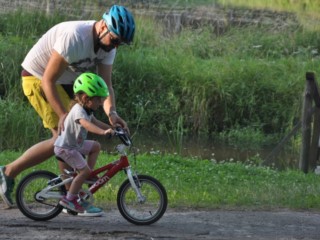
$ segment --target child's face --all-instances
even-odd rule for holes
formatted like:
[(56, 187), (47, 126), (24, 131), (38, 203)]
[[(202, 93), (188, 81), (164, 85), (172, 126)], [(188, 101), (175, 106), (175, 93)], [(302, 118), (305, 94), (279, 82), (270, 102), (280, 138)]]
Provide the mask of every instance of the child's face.
[(86, 107), (87, 107), (93, 110), (97, 110), (103, 103), (105, 99), (104, 97), (93, 97), (89, 98), (89, 99), (86, 105)]

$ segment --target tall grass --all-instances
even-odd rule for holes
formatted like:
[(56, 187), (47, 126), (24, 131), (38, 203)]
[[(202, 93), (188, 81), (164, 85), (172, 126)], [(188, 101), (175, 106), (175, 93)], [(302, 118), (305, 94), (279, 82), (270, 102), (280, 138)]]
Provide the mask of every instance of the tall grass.
[(42, 139), (45, 139), (49, 137), (49, 131), (45, 131), (44, 129), (39, 127), (42, 124), (39, 117), (36, 114), (33, 108), (27, 104), (23, 102), (16, 102), (8, 100), (0, 100), (0, 109), (4, 111), (0, 115), (0, 122), (1, 126), (0, 131), (0, 150), (3, 151), (4, 149), (21, 150), (38, 142)]
[[(298, 13), (302, 13), (310, 15), (314, 14), (318, 16), (320, 8), (320, 2), (318, 1), (301, 0), (297, 1), (293, 1), (271, 0), (267, 0), (269, 1), (261, 0), (219, 0), (216, 2), (218, 2), (224, 5), (235, 6), (239, 6), (253, 8), (265, 9), (269, 9), (281, 11), (288, 11)], [(213, 2), (211, 1), (206, 1), (209, 2)]]
[[(148, 43), (143, 42), (143, 46), (138, 45), (136, 49), (120, 51), (117, 61), (117, 69), (123, 69), (119, 72), (131, 74), (126, 76), (121, 75), (125, 80), (125, 87), (117, 88), (122, 92), (126, 88), (126, 94), (130, 96), (130, 90), (137, 101), (132, 103), (150, 101), (148, 112), (152, 118), (146, 117), (146, 124), (150, 125), (159, 122), (173, 129), (176, 124), (171, 118), (177, 119), (181, 113), (186, 120), (185, 127), (191, 131), (200, 132), (210, 132), (226, 130), (237, 125), (258, 127), (266, 133), (283, 133), (292, 123), (294, 119), (300, 117), (300, 105), (304, 84), (305, 72), (311, 70), (317, 73), (319, 60), (317, 54), (313, 55), (319, 47), (315, 39), (319, 39), (319, 35), (312, 32), (304, 32), (301, 28), (290, 33), (289, 39), (280, 32), (271, 32), (271, 30), (250, 28), (234, 29), (222, 36), (214, 36), (208, 28), (201, 31), (186, 29), (180, 34), (167, 38), (162, 35), (158, 37), (158, 41), (155, 47), (154, 38)], [(118, 106), (126, 106), (130, 103), (123, 103)], [(140, 94), (140, 89), (148, 90)]]
[[(166, 129), (170, 131), (180, 127), (187, 134), (215, 134), (232, 130), (251, 129), (266, 135), (282, 136), (291, 129), (292, 125), (300, 115), (301, 97), (304, 89), (305, 71), (313, 71), (318, 75), (320, 40), (319, 32), (307, 30), (300, 26), (295, 26), (282, 29), (251, 26), (239, 28), (231, 27), (222, 35), (214, 33), (213, 27), (185, 28), (178, 34), (168, 34), (164, 25), (151, 17), (136, 16), (137, 30), (134, 45), (119, 48), (113, 71), (113, 81), (116, 93), (118, 111), (132, 127), (148, 128), (160, 132)], [(19, 75), (21, 62), (28, 51), (41, 35), (54, 24), (68, 18), (68, 16), (48, 16), (38, 13), (28, 13), (16, 12), (7, 14), (3, 17), (0, 26), (0, 92), (2, 100), (17, 105), (22, 104), (25, 100), (22, 94)], [(30, 128), (26, 122), (19, 127), (25, 132)], [(41, 124), (34, 124), (37, 133), (42, 129)], [(9, 111), (14, 119), (21, 112)], [(2, 104), (4, 112), (11, 104)], [(9, 137), (15, 137), (14, 130)], [(17, 144), (14, 148), (23, 146), (23, 144)], [(28, 107), (20, 111), (29, 111)]]
[[(257, 9), (267, 9), (273, 11), (281, 11), (295, 13), (298, 17), (302, 25), (306, 28), (315, 30), (319, 30), (319, 23), (320, 17), (319, 13), (320, 9), (320, 2), (318, 1), (301, 0), (297, 1), (267, 0), (269, 1), (261, 0), (217, 0), (216, 2), (226, 7), (230, 6), (235, 7), (235, 6), (244, 8)], [(212, 1), (208, 0), (207, 4)]]
[(0, 83), (0, 97), (9, 99), (13, 101), (22, 100), (24, 99), (21, 87), (21, 79), (20, 75), (21, 69), (21, 64), (25, 56), (32, 46), (45, 31), (50, 27), (66, 18), (67, 20), (67, 16), (63, 16), (57, 15), (47, 16), (43, 13), (39, 12), (30, 13), (21, 11), (1, 15), (0, 28)]

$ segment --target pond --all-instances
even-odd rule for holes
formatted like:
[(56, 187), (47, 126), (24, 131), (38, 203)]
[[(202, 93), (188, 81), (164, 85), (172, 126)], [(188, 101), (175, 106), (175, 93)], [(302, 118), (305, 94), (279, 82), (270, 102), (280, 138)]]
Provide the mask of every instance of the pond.
[[(281, 150), (277, 155), (272, 156), (272, 152), (277, 145), (277, 143), (269, 146), (253, 146), (249, 144), (237, 145), (217, 141), (209, 138), (191, 137), (185, 137), (181, 144), (172, 143), (172, 140), (166, 135), (158, 135), (142, 133), (133, 135), (133, 140), (134, 146), (138, 149), (139, 153), (162, 154), (174, 154), (197, 159), (206, 159), (218, 162), (227, 161), (238, 162), (236, 161), (245, 162), (251, 162), (260, 159), (262, 165), (273, 167), (277, 169), (284, 169), (286, 168), (297, 169), (299, 161), (300, 154), (287, 149)], [(107, 140), (99, 139), (103, 149), (109, 152), (113, 152), (115, 151), (114, 147), (120, 142), (114, 138), (110, 140), (108, 138)]]

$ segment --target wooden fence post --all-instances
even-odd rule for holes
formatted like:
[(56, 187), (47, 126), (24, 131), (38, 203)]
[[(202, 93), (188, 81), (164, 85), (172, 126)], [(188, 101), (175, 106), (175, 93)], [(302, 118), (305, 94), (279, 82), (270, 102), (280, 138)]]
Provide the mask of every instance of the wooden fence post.
[[(303, 107), (302, 112), (302, 145), (300, 159), (299, 163), (299, 167), (303, 172), (307, 173), (309, 169), (315, 170), (318, 156), (319, 145), (320, 127), (320, 97), (317, 83), (313, 72), (306, 72), (306, 85), (304, 95)], [(313, 107), (313, 100), (315, 104), (315, 107)]]
[(299, 167), (304, 173), (308, 173), (308, 167), (310, 147), (311, 129), (312, 107), (312, 82), (307, 79), (311, 79), (310, 76), (313, 77), (308, 73), (307, 72), (306, 79), (306, 85), (304, 93), (303, 105), (302, 110), (302, 141), (301, 152), (300, 156)]
[(313, 172), (315, 170), (317, 162), (319, 145), (320, 126), (320, 108), (316, 107), (315, 110), (313, 117), (313, 127), (311, 143), (310, 149), (309, 162), (309, 170), (310, 168)]
[(312, 124), (313, 127), (311, 144), (310, 149), (309, 164), (309, 168), (313, 170), (316, 168), (316, 163), (318, 155), (319, 144), (320, 126), (320, 99), (318, 87), (316, 80), (315, 75), (313, 72), (309, 72), (306, 76), (307, 80), (311, 83), (311, 92), (315, 105)]

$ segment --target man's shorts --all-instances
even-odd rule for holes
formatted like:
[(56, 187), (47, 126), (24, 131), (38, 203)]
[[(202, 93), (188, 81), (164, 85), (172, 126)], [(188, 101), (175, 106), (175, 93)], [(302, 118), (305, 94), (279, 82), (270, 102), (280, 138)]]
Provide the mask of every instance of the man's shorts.
[[(50, 105), (46, 99), (45, 95), (41, 87), (41, 80), (33, 76), (22, 76), (22, 85), (23, 91), (25, 95), (28, 99), (30, 103), (36, 111), (41, 118), (43, 122), (44, 128), (55, 129), (58, 127), (59, 118)], [(59, 97), (65, 109), (68, 109), (71, 100), (61, 85), (56, 85)]]

